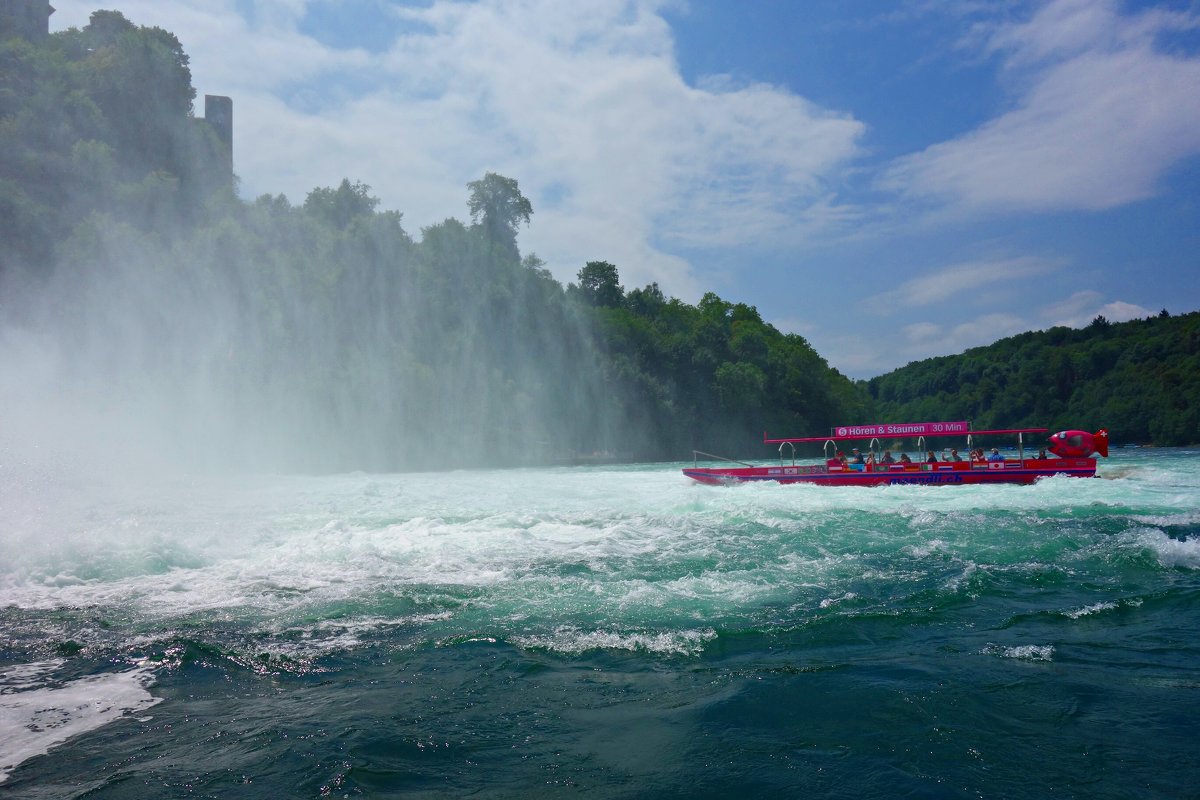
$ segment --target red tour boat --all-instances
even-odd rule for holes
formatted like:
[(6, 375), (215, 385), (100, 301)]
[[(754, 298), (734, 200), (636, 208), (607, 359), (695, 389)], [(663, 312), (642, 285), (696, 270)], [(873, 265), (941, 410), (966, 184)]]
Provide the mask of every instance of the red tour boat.
[[(1108, 433), (1102, 429), (1093, 434), (1078, 430), (1055, 433), (1037, 457), (1025, 457), (1025, 435), (1045, 433), (1048, 429), (972, 430), (969, 422), (930, 422), (920, 423), (838, 426), (826, 437), (783, 438), (771, 439), (764, 433), (763, 443), (779, 445), (780, 465), (756, 466), (693, 450), (695, 467), (682, 470), (685, 475), (705, 484), (727, 484), (758, 481), (775, 481), (781, 483), (808, 483), (830, 486), (872, 486), (898, 484), (977, 484), (1008, 483), (1027, 484), (1049, 476), (1095, 477), (1097, 463), (1094, 455), (1108, 456)], [(825, 463), (804, 465), (797, 462), (795, 444), (824, 442)], [(1001, 455), (998, 448), (976, 449), (977, 438), (1016, 435), (1017, 453)], [(927, 449), (926, 438), (966, 437), (966, 455), (950, 447)], [(913, 440), (919, 457), (910, 460), (906, 453), (881, 448), (881, 441), (890, 444)], [(851, 447), (851, 457), (845, 456), (838, 442), (868, 442), (866, 455)], [(740, 465), (736, 467), (699, 467), (699, 456)]]

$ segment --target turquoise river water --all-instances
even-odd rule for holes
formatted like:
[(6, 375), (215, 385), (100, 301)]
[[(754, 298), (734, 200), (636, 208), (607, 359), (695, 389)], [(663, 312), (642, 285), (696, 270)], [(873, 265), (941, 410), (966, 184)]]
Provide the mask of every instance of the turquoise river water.
[(1099, 480), (1053, 478), (1031, 486), (836, 488), (770, 484), (710, 488), (686, 480), (675, 465), (312, 477), (72, 479), (50, 470), (5, 473), (0, 503), (0, 798), (295, 797), (713, 797), (1180, 798), (1200, 795), (1200, 450), (1125, 450), (1101, 462)]

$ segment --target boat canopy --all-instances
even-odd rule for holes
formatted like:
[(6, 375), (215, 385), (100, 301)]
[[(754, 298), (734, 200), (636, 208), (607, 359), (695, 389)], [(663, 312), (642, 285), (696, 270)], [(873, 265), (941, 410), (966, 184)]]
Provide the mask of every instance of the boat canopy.
[(817, 443), (835, 440), (865, 440), (891, 438), (912, 438), (958, 436), (976, 437), (983, 435), (1019, 435), (1029, 433), (1046, 433), (1049, 428), (1035, 428), (988, 430), (971, 430), (969, 422), (926, 422), (893, 424), (838, 426), (832, 429), (829, 435), (818, 437), (809, 437), (769, 438), (765, 430), (763, 437), (764, 444), (803, 443)]

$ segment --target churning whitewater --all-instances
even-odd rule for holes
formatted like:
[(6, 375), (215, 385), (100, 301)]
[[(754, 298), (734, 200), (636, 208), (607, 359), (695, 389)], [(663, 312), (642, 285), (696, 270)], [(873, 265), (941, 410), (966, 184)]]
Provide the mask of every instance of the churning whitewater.
[(0, 570), (0, 791), (40, 797), (463, 795), (713, 796), (819, 792), (827, 796), (1185, 796), (1200, 780), (1193, 753), (1200, 635), (1200, 452), (1183, 450), (1121, 451), (1100, 465), (1101, 479), (1052, 478), (1030, 486), (836, 488), (766, 484), (707, 488), (682, 477), (678, 465), (314, 477), (118, 479), (46, 468), (4, 474)]

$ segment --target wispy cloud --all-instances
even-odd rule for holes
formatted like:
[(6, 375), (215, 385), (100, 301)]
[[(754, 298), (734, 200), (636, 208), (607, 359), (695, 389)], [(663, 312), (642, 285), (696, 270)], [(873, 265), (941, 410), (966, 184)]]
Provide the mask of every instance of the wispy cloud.
[(1031, 257), (1016, 257), (1004, 259), (986, 260), (958, 264), (925, 273), (886, 291), (872, 295), (866, 302), (870, 309), (880, 312), (902, 312), (907, 309), (924, 307), (945, 303), (952, 298), (963, 296), (963, 301), (969, 301), (969, 296), (988, 286), (1011, 281), (1026, 281), (1030, 278), (1046, 274), (1062, 267), (1060, 262)]
[(1018, 87), (1013, 109), (960, 138), (934, 145), (895, 163), (884, 176), (882, 186), (908, 195), (956, 204), (960, 211), (1104, 210), (1154, 195), (1162, 175), (1174, 164), (1200, 151), (1200, 60), (1165, 51), (1156, 44), (1161, 34), (1196, 28), (1197, 16), (1153, 10), (1123, 17), (1112, 0), (1057, 0), (1047, 4), (1028, 21), (996, 28), (985, 47), (1003, 56), (1012, 83)]

